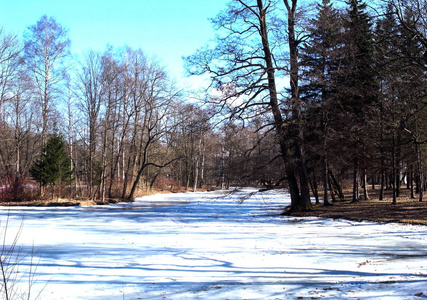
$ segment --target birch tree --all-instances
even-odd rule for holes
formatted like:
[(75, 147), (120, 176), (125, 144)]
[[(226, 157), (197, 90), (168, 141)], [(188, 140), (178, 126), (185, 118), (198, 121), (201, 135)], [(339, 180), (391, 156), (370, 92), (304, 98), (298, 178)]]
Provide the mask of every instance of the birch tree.
[(44, 15), (38, 20), (36, 24), (29, 27), (24, 35), (25, 46), (24, 51), (25, 62), (31, 74), (35, 86), (36, 86), (38, 102), (41, 109), (42, 122), (40, 127), (42, 144), (44, 146), (47, 140), (48, 129), (53, 127), (51, 116), (54, 109), (53, 103), (60, 95), (59, 85), (65, 76), (66, 70), (65, 62), (70, 50), (70, 41), (68, 37), (68, 31), (59, 24), (54, 18)]

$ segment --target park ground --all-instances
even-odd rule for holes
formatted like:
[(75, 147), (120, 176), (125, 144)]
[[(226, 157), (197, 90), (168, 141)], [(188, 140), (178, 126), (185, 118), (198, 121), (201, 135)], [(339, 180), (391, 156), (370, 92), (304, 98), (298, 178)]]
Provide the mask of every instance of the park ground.
[(424, 201), (420, 202), (416, 193), (416, 199), (410, 199), (410, 191), (402, 187), (400, 197), (397, 198), (397, 204), (392, 204), (392, 190), (385, 190), (384, 196), (384, 200), (379, 200), (379, 189), (369, 189), (369, 200), (361, 200), (352, 204), (352, 197), (350, 189), (344, 192), (346, 200), (334, 202), (332, 206), (324, 206), (323, 203), (313, 205), (312, 211), (300, 212), (294, 212), (292, 216), (309, 217), (317, 216), (315, 217), (338, 219), (345, 219), (358, 221), (391, 222), (414, 224), (427, 225), (427, 201), (426, 194), (424, 194)]

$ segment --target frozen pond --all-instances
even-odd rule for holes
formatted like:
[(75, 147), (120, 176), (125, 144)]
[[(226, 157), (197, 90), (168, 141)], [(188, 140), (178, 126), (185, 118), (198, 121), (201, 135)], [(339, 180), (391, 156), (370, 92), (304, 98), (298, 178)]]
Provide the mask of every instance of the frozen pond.
[[(29, 253), (33, 244), (40, 258), (36, 274), (38, 278), (31, 290), (34, 296), (45, 286), (39, 299), (295, 299), (299, 297), (311, 299), (427, 299), (427, 227), (395, 224), (381, 224), (312, 218), (289, 218), (278, 215), (290, 201), (289, 196), (281, 190), (258, 193), (253, 189), (241, 189), (235, 192), (223, 191), (204, 193), (164, 194), (141, 198), (131, 204), (121, 204), (96, 207), (3, 208), (0, 212), (3, 227), (9, 214), (8, 239), (12, 238), (24, 218), (23, 229), (18, 244), (22, 245), (22, 253)], [(22, 272), (29, 264), (28, 256), (21, 267)], [(21, 288), (24, 292), (28, 283), (21, 281)]]

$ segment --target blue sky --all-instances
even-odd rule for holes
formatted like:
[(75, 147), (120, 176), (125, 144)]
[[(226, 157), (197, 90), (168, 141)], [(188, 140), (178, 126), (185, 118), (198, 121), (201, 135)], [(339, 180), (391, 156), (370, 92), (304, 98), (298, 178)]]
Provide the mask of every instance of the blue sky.
[(140, 48), (150, 55), (156, 55), (162, 64), (170, 71), (171, 75), (180, 78), (183, 70), (181, 57), (193, 53), (215, 35), (208, 19), (214, 17), (218, 12), (226, 7), (227, 0), (67, 0), (0, 0), (0, 24), (6, 31), (15, 33), (22, 37), (23, 31), (29, 26), (35, 24), (42, 15), (52, 16), (63, 26), (69, 30), (73, 53), (80, 54), (90, 49), (103, 51), (108, 44), (118, 47), (128, 45), (134, 48)]

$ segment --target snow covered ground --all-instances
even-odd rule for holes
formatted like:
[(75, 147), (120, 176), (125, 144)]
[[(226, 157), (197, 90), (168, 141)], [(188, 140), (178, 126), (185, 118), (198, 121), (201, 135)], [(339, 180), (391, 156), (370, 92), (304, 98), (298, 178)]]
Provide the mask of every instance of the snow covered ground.
[[(418, 299), (427, 298), (427, 227), (417, 226), (309, 218), (289, 218), (278, 215), (291, 199), (283, 190), (258, 193), (253, 189), (241, 189), (234, 192), (223, 191), (204, 193), (164, 194), (141, 198), (131, 204), (121, 204), (98, 207), (0, 208), (0, 219), (3, 228), (9, 212), (8, 239), (12, 238), (24, 218), (23, 230), (19, 240), (23, 252), (30, 252), (33, 243), (40, 259), (37, 271), (38, 279), (32, 289), (32, 295), (45, 286), (40, 299)], [(28, 257), (21, 267), (21, 273), (28, 265)], [(168, 206), (173, 203), (181, 205)]]

